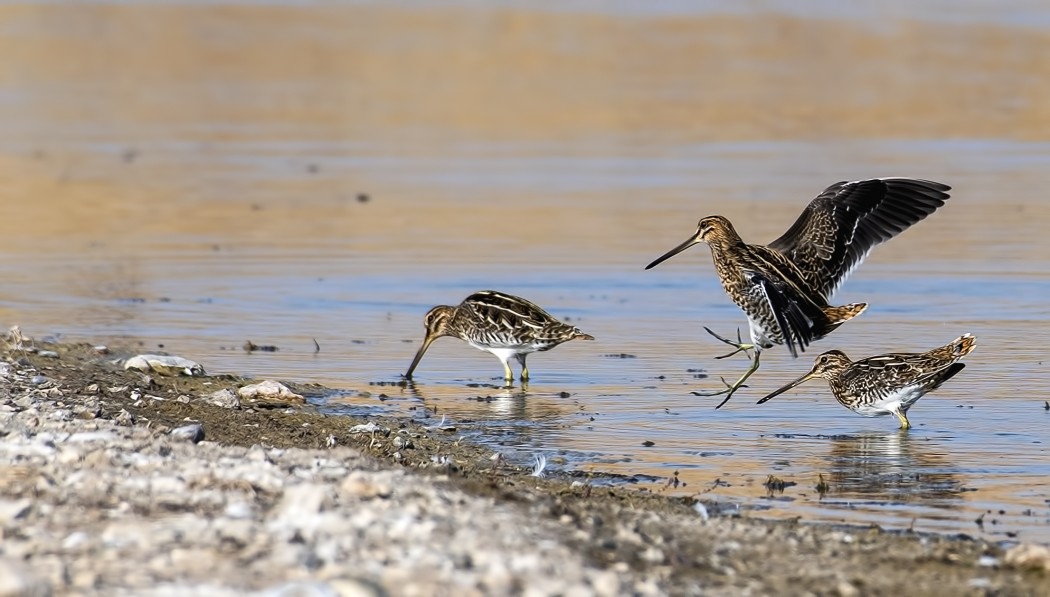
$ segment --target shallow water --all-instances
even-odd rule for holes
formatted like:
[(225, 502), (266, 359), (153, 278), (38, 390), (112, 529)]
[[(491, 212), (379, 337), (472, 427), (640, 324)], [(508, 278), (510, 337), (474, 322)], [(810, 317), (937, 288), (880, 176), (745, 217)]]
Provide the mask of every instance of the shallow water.
[[(331, 411), (445, 416), (518, 463), (543, 453), (552, 469), (615, 472), (659, 492), (700, 494), (758, 516), (787, 517), (1050, 542), (1050, 412), (1045, 412), (1050, 279), (1046, 173), (1050, 162), (1050, 87), (1035, 48), (1050, 43), (1047, 9), (1024, 1), (988, 14), (982, 3), (957, 4), (945, 23), (935, 2), (913, 12), (904, 2), (826, 13), (827, 3), (760, 3), (694, 12), (685, 3), (654, 13), (642, 3), (573, 3), (568, 10), (537, 12), (513, 2), (486, 9), (469, 2), (417, 5), (186, 2), (152, 4), (0, 5), (0, 81), (0, 220), (6, 223), (0, 320), (34, 335), (97, 340), (123, 335), (198, 360), (210, 370), (320, 382), (342, 391), (323, 400)], [(706, 247), (696, 247), (648, 272), (643, 266), (691, 234), (699, 217), (720, 212), (750, 241), (766, 242), (785, 230), (810, 198), (834, 180), (908, 174), (947, 182), (956, 189), (945, 208), (875, 252), (844, 286), (835, 302), (869, 301), (871, 309), (812, 348), (843, 350), (855, 358), (889, 351), (923, 351), (971, 331), (979, 341), (963, 372), (911, 409), (912, 432), (898, 433), (894, 418), (861, 419), (836, 404), (824, 384), (813, 381), (760, 407), (754, 400), (808, 369), (812, 353), (794, 361), (783, 348), (765, 352), (762, 369), (726, 407), (694, 395), (744, 371), (744, 359), (714, 360), (725, 348), (702, 332), (705, 324), (727, 336), (747, 323), (718, 287)], [(424, 359), (411, 390), (371, 384), (398, 380), (419, 345), (425, 311), (485, 287), (524, 295), (597, 337), (530, 357), (533, 380), (527, 390), (498, 388), (501, 367), (494, 358), (450, 339), (439, 340)], [(277, 353), (245, 354), (239, 347), (247, 340), (280, 347)], [(770, 474), (797, 484), (772, 495), (763, 484)], [(821, 474), (830, 487), (822, 497), (816, 489)]]

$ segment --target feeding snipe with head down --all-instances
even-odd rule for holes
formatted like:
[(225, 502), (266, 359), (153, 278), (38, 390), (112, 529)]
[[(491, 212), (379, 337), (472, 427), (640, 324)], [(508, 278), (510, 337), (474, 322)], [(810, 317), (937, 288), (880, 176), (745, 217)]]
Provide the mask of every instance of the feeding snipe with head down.
[(840, 325), (864, 311), (866, 302), (833, 307), (827, 302), (834, 292), (876, 245), (895, 236), (939, 208), (949, 196), (950, 187), (936, 182), (907, 178), (882, 178), (832, 184), (814, 199), (787, 232), (767, 246), (745, 244), (726, 217), (711, 216), (701, 219), (694, 235), (648, 265), (649, 269), (702, 241), (710, 246), (717, 273), (726, 292), (748, 317), (752, 342), (748, 344), (723, 338), (706, 328), (709, 333), (737, 349), (723, 357), (753, 349), (755, 354), (750, 367), (736, 382), (717, 392), (693, 394), (704, 395), (727, 394), (717, 408), (721, 407), (758, 367), (761, 351), (777, 344), (787, 345), (794, 358), (813, 341), (822, 338)]
[(529, 374), (525, 359), (529, 353), (549, 350), (560, 344), (573, 339), (595, 340), (591, 336), (570, 325), (560, 322), (537, 305), (525, 299), (496, 291), (486, 290), (476, 292), (465, 299), (457, 306), (440, 305), (431, 309), (425, 316), (426, 335), (405, 376), (409, 380), (426, 351), (434, 340), (443, 336), (458, 337), (474, 347), (494, 354), (503, 363), (507, 384), (513, 381), (513, 373), (507, 361), (513, 356), (522, 366), (521, 381), (528, 381)]
[(840, 404), (858, 414), (869, 417), (892, 414), (896, 415), (905, 431), (911, 427), (906, 411), (922, 396), (934, 390), (965, 367), (959, 360), (972, 351), (975, 345), (975, 338), (967, 333), (948, 344), (923, 353), (892, 353), (871, 357), (854, 362), (842, 352), (833, 349), (818, 356), (811, 371), (761, 399), (759, 405), (810, 379), (821, 377), (827, 380), (834, 396)]

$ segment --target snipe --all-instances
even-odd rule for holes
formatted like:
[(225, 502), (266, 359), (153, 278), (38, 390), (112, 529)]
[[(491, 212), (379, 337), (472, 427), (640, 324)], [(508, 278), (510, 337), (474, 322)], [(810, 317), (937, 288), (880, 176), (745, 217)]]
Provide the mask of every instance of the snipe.
[(426, 335), (405, 376), (409, 380), (432, 341), (443, 336), (458, 337), (474, 347), (493, 354), (500, 359), (504, 367), (505, 379), (508, 384), (513, 381), (513, 373), (508, 363), (509, 358), (515, 358), (522, 366), (521, 381), (528, 381), (529, 373), (525, 360), (529, 353), (549, 350), (562, 343), (575, 339), (594, 340), (592, 336), (573, 326), (560, 322), (537, 305), (523, 298), (491, 290), (483, 290), (470, 295), (457, 306), (440, 305), (431, 309), (425, 316)]
[(965, 364), (957, 362), (975, 348), (975, 337), (966, 333), (948, 344), (923, 353), (891, 353), (853, 361), (841, 351), (832, 350), (818, 356), (810, 372), (759, 400), (758, 405), (811, 379), (821, 377), (828, 381), (832, 393), (841, 405), (860, 415), (870, 417), (893, 414), (901, 423), (901, 429), (908, 430), (911, 426), (906, 413), (918, 399), (937, 388), (964, 368)]
[(717, 408), (725, 404), (759, 367), (761, 351), (778, 344), (787, 346), (794, 358), (812, 342), (821, 338), (865, 310), (866, 302), (832, 307), (828, 302), (829, 298), (875, 246), (899, 234), (943, 205), (950, 187), (933, 181), (907, 178), (881, 178), (833, 184), (812, 200), (793, 225), (780, 237), (767, 245), (745, 244), (727, 219), (721, 216), (709, 216), (700, 220), (694, 235), (649, 264), (647, 270), (700, 242), (710, 245), (716, 270), (725, 291), (748, 317), (751, 344), (726, 339), (707, 328), (707, 332), (736, 349), (720, 359), (741, 352), (755, 351), (750, 367), (737, 381), (718, 392), (692, 392), (698, 395), (727, 395)]

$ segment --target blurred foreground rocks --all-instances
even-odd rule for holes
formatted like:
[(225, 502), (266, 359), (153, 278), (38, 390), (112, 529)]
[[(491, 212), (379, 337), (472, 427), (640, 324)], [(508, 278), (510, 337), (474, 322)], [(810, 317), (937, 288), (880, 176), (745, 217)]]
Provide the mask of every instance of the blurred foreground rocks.
[(378, 462), (346, 447), (318, 450), (227, 447), (205, 440), (199, 424), (164, 432), (123, 420), (74, 417), (70, 404), (90, 403), (91, 397), (67, 395), (59, 389), (39, 390), (8, 367), (0, 399), (0, 596), (121, 593), (234, 595), (255, 592), (266, 595), (470, 595), (515, 593), (528, 586), (530, 595), (559, 593), (615, 595), (631, 585), (627, 573), (590, 568), (568, 547), (544, 538), (544, 529), (514, 509), (454, 489), (445, 478), (381, 469)]

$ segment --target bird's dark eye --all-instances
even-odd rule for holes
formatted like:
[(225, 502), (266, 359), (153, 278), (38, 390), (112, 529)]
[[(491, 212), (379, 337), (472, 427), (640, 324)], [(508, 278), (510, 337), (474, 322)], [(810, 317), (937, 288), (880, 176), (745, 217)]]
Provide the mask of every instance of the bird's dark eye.
[(818, 359), (821, 365), (825, 365), (827, 364), (829, 359), (826, 355), (820, 355), (822, 356)]

